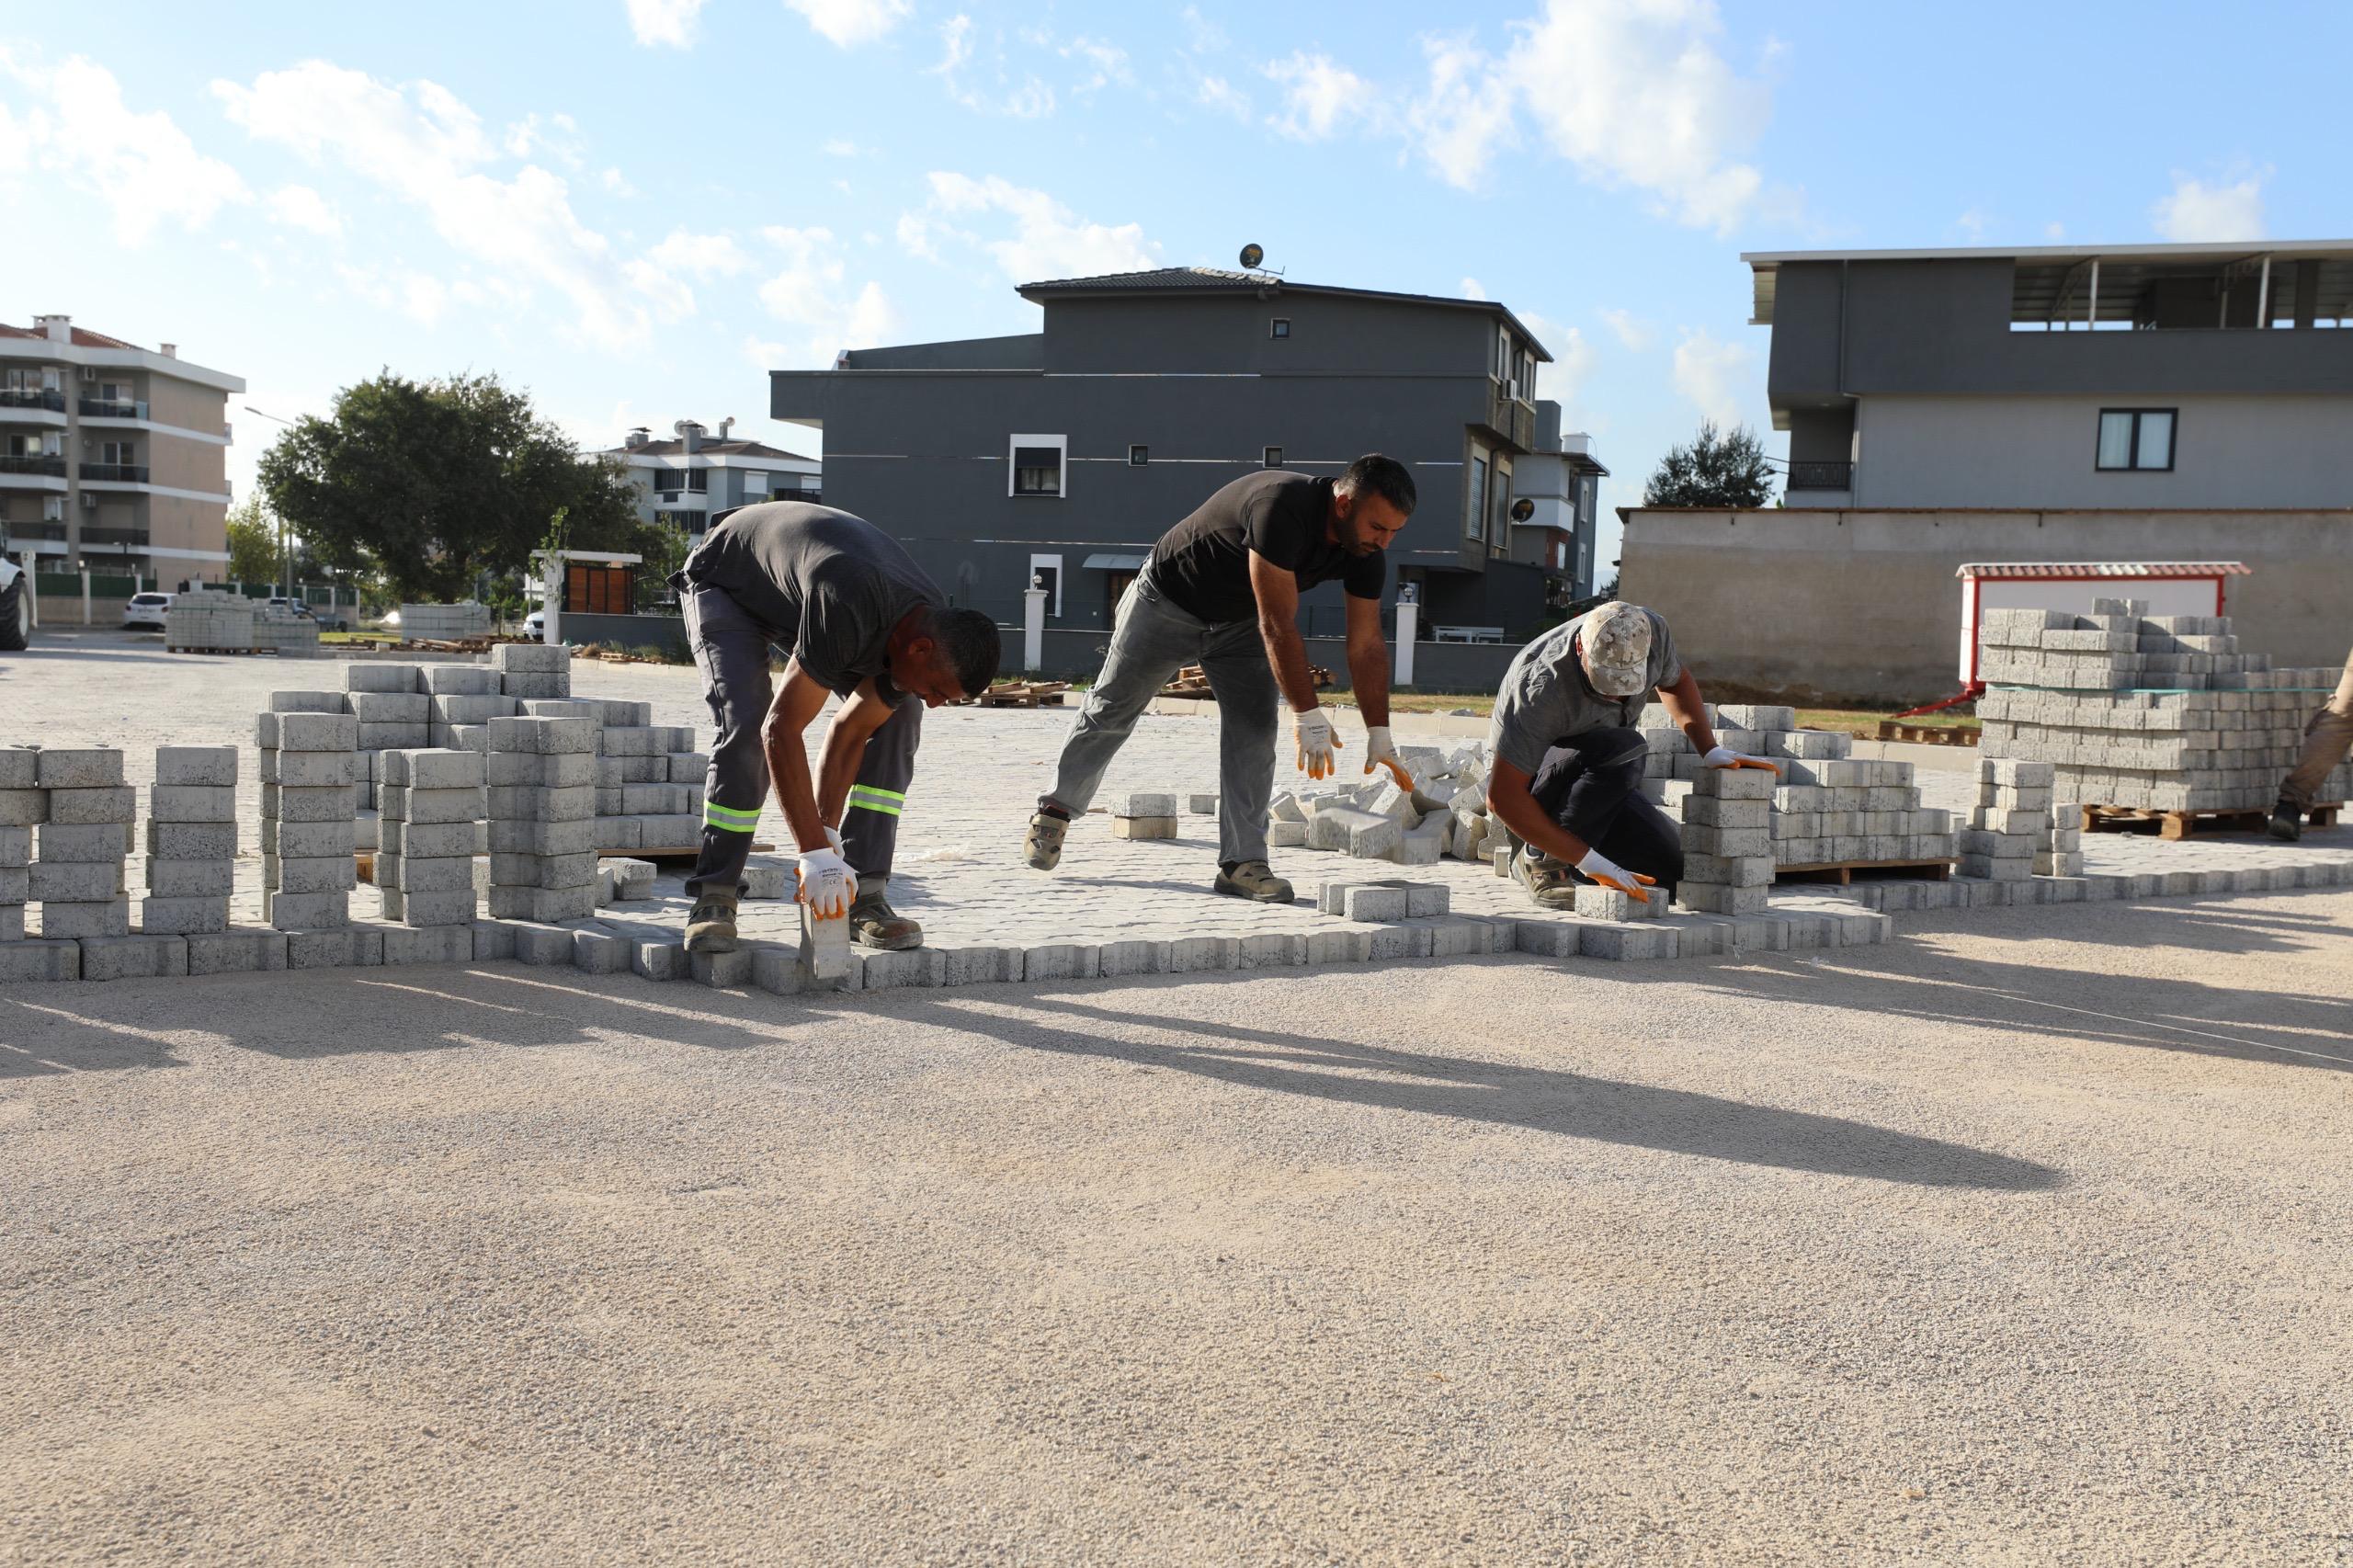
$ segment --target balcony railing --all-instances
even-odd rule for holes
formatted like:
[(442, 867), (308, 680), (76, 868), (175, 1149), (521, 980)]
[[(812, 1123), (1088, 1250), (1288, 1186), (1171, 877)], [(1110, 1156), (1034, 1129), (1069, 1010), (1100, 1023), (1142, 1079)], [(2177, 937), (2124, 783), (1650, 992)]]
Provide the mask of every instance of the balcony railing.
[(40, 454), (30, 455), (0, 454), (0, 473), (17, 473), (64, 478), (66, 474), (65, 459), (61, 455)]
[(97, 462), (81, 462), (79, 466), (79, 477), (85, 482), (108, 482), (143, 484), (149, 483), (149, 468), (144, 465)]
[(53, 389), (0, 388), (0, 410), (12, 408), (42, 409), (62, 414), (64, 410), (64, 396), (61, 391)]
[(1810, 460), (1794, 460), (1790, 463), (1787, 487), (1789, 491), (1813, 490), (1851, 491), (1855, 464), (1850, 461)]
[(67, 527), (64, 523), (56, 521), (21, 522), (0, 525), (0, 534), (6, 534), (14, 541), (35, 540), (64, 543), (67, 536)]
[(146, 416), (145, 404), (135, 401), (109, 400), (83, 395), (78, 401), (79, 413), (85, 416), (142, 418)]
[(1532, 408), (1507, 394), (1504, 389), (1497, 387), (1492, 392), (1486, 426), (1521, 450), (1532, 450), (1534, 444), (1534, 414)]
[(79, 531), (79, 541), (85, 546), (108, 545), (146, 548), (150, 541), (150, 530), (145, 528), (137, 528), (85, 526)]

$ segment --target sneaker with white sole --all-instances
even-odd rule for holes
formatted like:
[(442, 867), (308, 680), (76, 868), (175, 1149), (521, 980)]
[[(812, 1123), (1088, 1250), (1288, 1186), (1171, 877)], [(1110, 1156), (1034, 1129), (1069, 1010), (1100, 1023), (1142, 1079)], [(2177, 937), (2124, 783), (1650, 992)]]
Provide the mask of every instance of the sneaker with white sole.
[(1229, 871), (1222, 869), (1212, 883), (1213, 892), (1224, 895), (1273, 903), (1293, 903), (1294, 892), (1291, 882), (1274, 875), (1267, 862), (1254, 860), (1238, 863)]
[(1069, 824), (1068, 820), (1040, 810), (1031, 819), (1024, 841), (1024, 861), (1034, 869), (1051, 870), (1058, 865)]

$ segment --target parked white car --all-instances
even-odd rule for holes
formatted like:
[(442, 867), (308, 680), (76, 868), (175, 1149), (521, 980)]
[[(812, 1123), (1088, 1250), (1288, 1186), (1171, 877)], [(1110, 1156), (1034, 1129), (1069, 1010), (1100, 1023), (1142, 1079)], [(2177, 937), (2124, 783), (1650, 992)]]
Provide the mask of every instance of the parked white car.
[(125, 630), (142, 629), (165, 631), (165, 617), (175, 595), (160, 592), (141, 592), (133, 595), (125, 607), (123, 624)]
[(545, 611), (541, 609), (531, 611), (526, 618), (524, 624), (524, 635), (530, 640), (545, 642)]

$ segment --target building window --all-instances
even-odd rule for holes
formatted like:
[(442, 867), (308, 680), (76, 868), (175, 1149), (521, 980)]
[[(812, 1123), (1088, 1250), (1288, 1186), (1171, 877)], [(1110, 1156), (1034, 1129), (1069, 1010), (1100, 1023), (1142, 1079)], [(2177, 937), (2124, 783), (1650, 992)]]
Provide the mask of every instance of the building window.
[(1492, 549), (1499, 553), (1506, 553), (1509, 546), (1509, 512), (1512, 472), (1500, 456), (1495, 461), (1490, 481), (1490, 524), (1487, 537)]
[(1269, 329), (1270, 339), (1287, 339), (1290, 336), (1291, 322), (1290, 318), (1278, 317), (1270, 319)]
[(1062, 497), (1064, 494), (1063, 473), (1068, 437), (1059, 435), (1016, 434), (1009, 440), (1008, 495)]
[(1483, 456), (1474, 455), (1472, 460), (1471, 488), (1465, 517), (1466, 538), (1476, 540), (1483, 537), (1488, 489), (1488, 463)]
[(710, 470), (696, 469), (686, 471), (686, 489), (691, 493), (708, 493)]
[(1143, 445), (1131, 445), (1129, 449), (1129, 462), (1131, 466), (1147, 466), (1149, 460), (1149, 448)]
[(1283, 448), (1271, 446), (1262, 449), (1262, 466), (1267, 469), (1279, 469), (1283, 464)]
[(2099, 416), (2096, 465), (2098, 471), (2170, 471), (2174, 465), (2175, 410), (2167, 409), (2102, 410)]
[(108, 465), (135, 466), (136, 461), (134, 444), (127, 441), (119, 442), (110, 441), (101, 443), (101, 462)]
[(767, 499), (771, 490), (772, 476), (767, 472), (747, 471), (742, 475), (743, 492), (747, 502), (755, 498)]

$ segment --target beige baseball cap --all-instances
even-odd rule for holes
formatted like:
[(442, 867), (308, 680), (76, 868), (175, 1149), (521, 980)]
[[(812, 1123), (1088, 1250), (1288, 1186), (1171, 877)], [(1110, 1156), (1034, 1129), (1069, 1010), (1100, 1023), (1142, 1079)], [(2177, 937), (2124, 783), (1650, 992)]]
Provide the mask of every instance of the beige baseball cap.
[(1647, 609), (1620, 601), (1609, 601), (1587, 613), (1579, 633), (1584, 666), (1595, 691), (1614, 698), (1631, 697), (1645, 689), (1653, 640), (1653, 624)]

